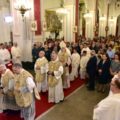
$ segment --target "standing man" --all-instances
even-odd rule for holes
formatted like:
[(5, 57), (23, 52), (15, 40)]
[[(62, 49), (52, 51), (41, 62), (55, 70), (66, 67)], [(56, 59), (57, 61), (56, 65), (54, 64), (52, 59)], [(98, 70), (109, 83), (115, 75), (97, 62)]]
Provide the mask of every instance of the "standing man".
[(95, 50), (92, 50), (91, 52), (91, 56), (87, 64), (86, 69), (89, 77), (88, 84), (88, 90), (94, 90), (95, 88), (95, 79), (97, 67), (97, 60)]
[(80, 60), (80, 78), (83, 80), (87, 79), (86, 78), (87, 73), (86, 72), (86, 68), (89, 58), (87, 55), (87, 51), (83, 51), (83, 53)]
[(63, 101), (64, 97), (63, 88), (62, 79), (61, 77), (63, 73), (63, 67), (60, 61), (59, 61), (57, 53), (54, 51), (53, 51), (51, 55), (51, 61), (49, 62), (48, 71), (48, 88), (49, 86), (48, 93), (48, 100), (49, 104), (51, 102), (60, 103), (58, 102)]
[(87, 51), (87, 55), (90, 59), (91, 53), (91, 51), (89, 47), (88, 48), (88, 43), (84, 43), (83, 46), (82, 50), (81, 51), (81, 56), (83, 53), (83, 51)]
[(10, 56), (11, 58), (9, 51), (6, 49), (4, 44), (1, 44), (0, 49), (0, 61), (6, 65), (6, 67), (12, 70), (12, 65), (11, 60)]
[(113, 46), (108, 46), (107, 53), (110, 59), (112, 60), (114, 57), (115, 53), (112, 47)]
[(66, 88), (70, 88), (70, 84), (69, 71), (69, 67), (71, 63), (71, 58), (69, 57), (71, 57), (69, 52), (68, 51), (66, 47), (66, 44), (64, 43), (62, 43), (60, 47), (61, 47), (61, 49), (58, 54), (60, 62), (62, 63), (64, 70), (64, 72), (62, 76), (63, 82), (63, 87)]
[(45, 56), (45, 53), (42, 49), (39, 53), (39, 58), (36, 60), (34, 68), (35, 70), (35, 79), (38, 91), (40, 92), (43, 91), (41, 92), (46, 92), (47, 90), (47, 75), (48, 65), (48, 61)]
[(8, 69), (6, 67), (4, 64), (0, 64), (0, 68), (1, 78), (1, 87), (0, 85), (2, 94), (0, 95), (2, 95), (0, 99), (3, 99), (2, 103), (2, 107), (1, 104), (0, 102), (0, 109), (7, 110), (7, 109), (12, 110), (18, 110), (18, 106), (16, 105), (14, 93), (14, 80), (15, 82), (14, 78), (14, 74)]
[(116, 78), (116, 79), (111, 81), (110, 87), (110, 91), (111, 90), (113, 94), (110, 95), (106, 98), (101, 101), (94, 109), (94, 111), (93, 120), (120, 120), (120, 78)]
[(32, 50), (32, 57), (33, 63), (34, 65), (38, 56), (37, 53), (37, 46), (38, 45), (34, 44)]
[(13, 47), (11, 49), (12, 59), (13, 63), (21, 63), (22, 51), (21, 50), (17, 44), (18, 43), (13, 43)]
[(34, 120), (35, 116), (35, 102), (34, 93), (35, 83), (34, 83), (32, 75), (27, 71), (23, 69), (21, 64), (17, 63), (16, 62), (13, 66), (13, 70), (15, 74), (15, 80), (14, 91), (16, 102), (19, 107), (21, 107), (21, 117), (25, 119), (23, 120)]
[(80, 56), (77, 51), (75, 47), (73, 50), (73, 54), (71, 55), (71, 59), (72, 63), (71, 61), (72, 69), (70, 76), (70, 80), (72, 81), (75, 80), (78, 76), (78, 70), (80, 62)]

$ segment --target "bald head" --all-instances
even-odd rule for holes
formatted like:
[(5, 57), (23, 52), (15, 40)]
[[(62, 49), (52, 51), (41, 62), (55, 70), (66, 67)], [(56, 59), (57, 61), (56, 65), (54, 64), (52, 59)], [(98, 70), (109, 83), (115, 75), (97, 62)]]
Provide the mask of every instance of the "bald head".
[(45, 52), (43, 50), (39, 52), (39, 57), (41, 58), (45, 56)]

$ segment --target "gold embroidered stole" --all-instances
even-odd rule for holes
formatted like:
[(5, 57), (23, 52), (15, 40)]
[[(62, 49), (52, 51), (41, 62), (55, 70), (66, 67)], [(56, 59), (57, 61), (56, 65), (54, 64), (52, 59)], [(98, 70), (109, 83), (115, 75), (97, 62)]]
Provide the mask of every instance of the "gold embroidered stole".
[[(51, 72), (58, 71), (59, 67), (62, 65), (61, 62), (57, 61), (55, 62), (51, 61), (50, 63), (49, 61), (49, 71)], [(48, 75), (48, 86), (50, 87), (54, 87), (58, 84), (58, 80), (54, 77), (56, 76)]]
[[(14, 75), (8, 68), (7, 70), (4, 75), (3, 75), (1, 79), (2, 79), (2, 84), (3, 88), (7, 87), (8, 89), (9, 81), (10, 80), (14, 80)], [(7, 93), (8, 96), (13, 97), (14, 95), (14, 93), (13, 95), (14, 91), (8, 90)]]
[(69, 56), (67, 52), (62, 52), (58, 54), (59, 59), (62, 64), (65, 65), (67, 62)]
[[(17, 105), (21, 107), (27, 107), (31, 105), (32, 101), (33, 98), (32, 93), (28, 92), (23, 93), (19, 91), (17, 91), (15, 90), (14, 92)], [(26, 81), (26, 80), (28, 77), (32, 77), (32, 75), (28, 72), (25, 70), (23, 70), (19, 75), (15, 75), (16, 82), (15, 83), (15, 87), (19, 89), (20, 89), (27, 86)]]
[(69, 55), (68, 54), (67, 52), (62, 52), (60, 53), (59, 54), (59, 59), (60, 61), (63, 65), (64, 72), (62, 76), (63, 76), (64, 79), (66, 75), (69, 71), (69, 67), (67, 66), (65, 66), (68, 60)]
[[(35, 81), (39, 83), (39, 82), (43, 82), (45, 79), (46, 73), (41, 73), (41, 70), (35, 70), (36, 75), (35, 76)], [(44, 67), (48, 62), (46, 58), (42, 60), (37, 60), (35, 64), (37, 65), (35, 66), (42, 67), (43, 66)]]

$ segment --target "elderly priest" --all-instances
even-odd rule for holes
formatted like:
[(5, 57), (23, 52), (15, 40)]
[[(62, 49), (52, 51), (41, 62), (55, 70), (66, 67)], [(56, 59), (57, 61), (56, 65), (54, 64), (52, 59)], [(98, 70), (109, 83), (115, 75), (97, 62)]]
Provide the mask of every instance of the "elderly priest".
[(103, 100), (95, 107), (94, 111), (93, 120), (120, 120), (120, 78), (116, 78), (115, 80), (111, 82), (110, 87), (111, 90), (113, 94), (109, 96)]

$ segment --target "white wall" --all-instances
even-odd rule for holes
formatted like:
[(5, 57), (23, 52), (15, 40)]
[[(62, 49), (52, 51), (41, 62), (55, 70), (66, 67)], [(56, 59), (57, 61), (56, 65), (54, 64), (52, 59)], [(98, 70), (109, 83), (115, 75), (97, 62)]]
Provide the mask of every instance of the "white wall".
[(2, 6), (0, 10), (0, 29), (1, 27), (0, 32), (0, 43), (8, 42), (12, 41), (10, 39), (10, 28), (11, 24), (10, 23), (6, 23), (5, 21), (5, 17), (9, 15), (9, 9), (6, 7)]

